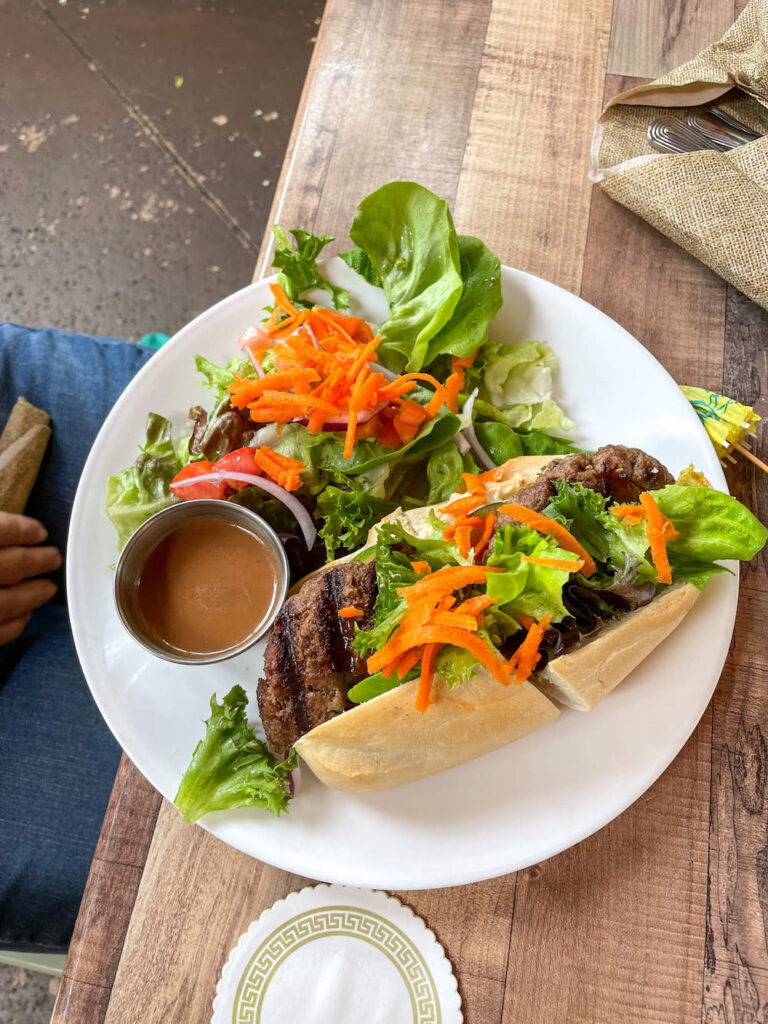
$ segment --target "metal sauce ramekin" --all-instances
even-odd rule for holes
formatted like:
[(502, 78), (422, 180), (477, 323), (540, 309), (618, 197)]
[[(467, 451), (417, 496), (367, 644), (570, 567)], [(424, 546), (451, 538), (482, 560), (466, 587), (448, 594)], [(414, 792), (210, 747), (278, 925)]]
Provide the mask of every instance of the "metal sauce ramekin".
[[(260, 516), (243, 506), (224, 500), (201, 499), (180, 502), (157, 513), (143, 523), (130, 538), (121, 552), (115, 570), (114, 593), (117, 612), (127, 631), (152, 654), (178, 664), (201, 665), (227, 660), (253, 646), (269, 629), (284, 603), (289, 585), (289, 567), (285, 550), (277, 534)], [(162, 642), (150, 632), (139, 608), (138, 595), (140, 578), (148, 557), (163, 539), (180, 527), (207, 519), (214, 519), (235, 524), (263, 541), (274, 557), (278, 580), (275, 597), (271, 609), (258, 630), (235, 647), (209, 654), (186, 653)]]

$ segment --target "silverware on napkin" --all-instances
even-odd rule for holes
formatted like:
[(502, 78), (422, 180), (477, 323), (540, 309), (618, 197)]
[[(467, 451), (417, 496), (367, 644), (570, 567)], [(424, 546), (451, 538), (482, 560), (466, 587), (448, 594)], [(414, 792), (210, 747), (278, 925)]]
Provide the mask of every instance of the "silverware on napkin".
[(717, 106), (682, 116), (667, 114), (659, 118), (648, 127), (647, 138), (652, 147), (661, 153), (682, 153), (702, 150), (727, 151), (762, 137)]

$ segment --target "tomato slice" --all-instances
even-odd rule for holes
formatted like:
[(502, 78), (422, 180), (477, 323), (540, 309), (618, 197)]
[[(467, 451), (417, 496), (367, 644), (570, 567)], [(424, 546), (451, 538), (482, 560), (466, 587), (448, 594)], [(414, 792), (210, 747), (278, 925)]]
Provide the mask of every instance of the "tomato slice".
[(227, 492), (227, 485), (223, 482), (207, 481), (197, 484), (181, 487), (177, 489), (174, 485), (181, 481), (213, 472), (215, 468), (210, 461), (204, 460), (189, 464), (181, 469), (176, 475), (171, 483), (170, 488), (175, 495), (183, 500), (204, 499), (225, 499)]
[[(213, 471), (225, 471), (245, 473), (258, 475), (262, 472), (255, 462), (254, 451), (251, 447), (242, 447), (220, 458), (213, 466)], [(249, 483), (231, 480), (225, 483), (228, 488), (238, 491), (248, 487)]]

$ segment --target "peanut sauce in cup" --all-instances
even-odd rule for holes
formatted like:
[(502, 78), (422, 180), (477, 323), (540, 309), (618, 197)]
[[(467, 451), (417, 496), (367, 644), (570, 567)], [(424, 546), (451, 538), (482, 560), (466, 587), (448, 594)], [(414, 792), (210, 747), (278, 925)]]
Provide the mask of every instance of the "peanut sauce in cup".
[(284, 600), (288, 583), (287, 559), (278, 537), (259, 516), (242, 507), (225, 501), (201, 500), (181, 503), (162, 511), (142, 525), (130, 539), (120, 557), (116, 571), (115, 590), (118, 611), (125, 626), (148, 650), (169, 660), (186, 663), (202, 663), (221, 660), (246, 649), (268, 630)]

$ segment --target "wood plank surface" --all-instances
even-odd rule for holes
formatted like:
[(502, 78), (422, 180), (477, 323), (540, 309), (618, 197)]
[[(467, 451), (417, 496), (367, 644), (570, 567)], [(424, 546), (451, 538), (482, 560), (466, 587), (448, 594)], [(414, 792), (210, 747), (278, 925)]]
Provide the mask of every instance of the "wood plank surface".
[[(742, 567), (738, 623), (725, 669), (713, 699), (712, 760), (709, 878), (704, 985), (704, 1012), (707, 1023), (768, 1020), (768, 832), (766, 814), (768, 803), (768, 663), (765, 640), (766, 610), (768, 606), (768, 558), (764, 550), (748, 567)], [(764, 417), (768, 417), (768, 314), (729, 286), (727, 298), (722, 392), (753, 406)], [(730, 489), (764, 521), (768, 521), (768, 478), (743, 459), (729, 475)], [(764, 421), (757, 426), (758, 448), (765, 460), (768, 436)]]
[(608, 68), (609, 74), (655, 78), (690, 59), (706, 46), (722, 37), (734, 19), (735, 15), (733, 0), (713, 0), (703, 3), (698, 0), (615, 0)]
[[(369, 189), (398, 176), (419, 179), (452, 202), (458, 229), (480, 235), (505, 260), (579, 292), (637, 336), (678, 379), (723, 391), (768, 411), (767, 316), (668, 240), (589, 185), (587, 175), (591, 130), (602, 100), (633, 84), (620, 75), (654, 76), (721, 35), (734, 14), (733, 0), (700, 5), (680, 0), (614, 0), (612, 36), (610, 0), (584, 0), (577, 8), (563, 0), (470, 0), (466, 3), (330, 0), (273, 206), (271, 222), (329, 230), (344, 238), (355, 204)], [(398, 893), (433, 928), (455, 966), (468, 1024), (615, 1024), (768, 1022), (768, 837), (766, 826), (768, 771), (768, 668), (764, 640), (768, 561), (763, 555), (743, 578), (739, 623), (728, 664), (713, 702), (679, 757), (650, 790), (620, 818), (578, 847), (522, 873), (459, 889)], [(160, 1024), (207, 1020), (220, 967), (240, 934), (262, 910), (306, 881), (247, 858), (199, 829), (189, 829), (170, 805), (162, 803), (126, 935), (124, 912), (106, 935), (102, 891), (89, 887), (64, 987), (69, 999), (56, 1021)], [(765, 518), (768, 513), (768, 482), (744, 463), (732, 477), (736, 494)], [(266, 235), (255, 276), (269, 270), (270, 235)], [(78, 1009), (89, 984), (96, 993), (88, 1015)], [(135, 855), (112, 858), (140, 870), (141, 838)], [(108, 848), (125, 849), (118, 832), (102, 839)]]

